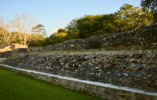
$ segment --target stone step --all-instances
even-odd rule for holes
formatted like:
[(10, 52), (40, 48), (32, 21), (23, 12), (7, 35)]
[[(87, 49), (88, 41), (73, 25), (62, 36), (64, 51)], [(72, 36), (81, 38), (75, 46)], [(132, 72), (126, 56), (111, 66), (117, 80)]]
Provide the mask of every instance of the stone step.
[(0, 58), (0, 63), (4, 61), (6, 58)]

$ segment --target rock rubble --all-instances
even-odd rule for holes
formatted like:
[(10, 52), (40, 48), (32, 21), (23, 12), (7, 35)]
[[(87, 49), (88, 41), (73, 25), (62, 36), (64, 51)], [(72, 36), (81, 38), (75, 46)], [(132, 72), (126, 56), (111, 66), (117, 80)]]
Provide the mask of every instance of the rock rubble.
[(101, 82), (106, 83), (114, 84), (119, 86), (123, 86), (137, 88), (157, 92), (157, 54), (150, 55), (146, 54), (131, 54), (119, 55), (121, 54), (108, 55), (101, 53), (103, 54), (53, 54), (45, 55), (29, 54), (17, 57), (13, 59), (4, 61), (3, 64), (11, 65), (12, 66), (27, 69), (39, 71), (70, 77), (86, 80)]

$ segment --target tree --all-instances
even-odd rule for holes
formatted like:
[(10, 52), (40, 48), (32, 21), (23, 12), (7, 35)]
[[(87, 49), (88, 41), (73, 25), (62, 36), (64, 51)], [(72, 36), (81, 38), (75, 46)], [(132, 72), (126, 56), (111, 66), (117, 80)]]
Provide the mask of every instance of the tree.
[(10, 43), (15, 43), (18, 44), (16, 43), (20, 44), (20, 40), (19, 33), (17, 32), (12, 32), (13, 36), (12, 34), (12, 42)]
[(157, 0), (141, 0), (141, 4), (143, 11), (147, 10), (147, 9), (151, 11), (153, 14), (155, 21), (156, 23), (157, 21)]
[(156, 12), (157, 14), (157, 0), (141, 0), (141, 5), (144, 11), (146, 9), (153, 11), (151, 12)]
[(61, 32), (59, 33), (55, 33), (52, 35), (57, 36), (60, 38), (60, 39), (66, 36), (67, 34), (68, 33)]
[(66, 28), (68, 35), (66, 36), (71, 37), (68, 39), (71, 39), (78, 38), (79, 30), (77, 26), (77, 19), (73, 19), (68, 25)]
[(139, 7), (133, 7), (133, 6), (128, 4), (124, 4), (116, 14), (116, 18), (114, 22), (118, 25), (120, 26), (120, 30), (123, 31), (136, 30), (144, 26), (144, 25), (148, 25), (152, 24), (153, 20), (153, 14), (151, 13), (147, 10), (144, 11), (146, 12), (142, 12), (142, 9)]
[(75, 35), (76, 38), (78, 36), (80, 38), (86, 38), (92, 36), (99, 35), (103, 35), (108, 34), (113, 32), (117, 32), (116, 28), (114, 24), (115, 16), (115, 14), (107, 14), (109, 15), (104, 14), (102, 15), (85, 15), (85, 16), (78, 19), (73, 19), (66, 28), (69, 36), (69, 34), (71, 35)]
[(35, 43), (39, 41), (42, 41), (45, 36), (46, 38), (46, 34), (47, 34), (45, 30), (44, 25), (40, 24), (36, 25), (36, 26), (32, 28), (32, 33), (33, 34), (29, 35), (28, 39), (29, 37), (29, 42), (28, 43), (32, 41), (36, 42)]
[(32, 29), (34, 26), (36, 22), (36, 19), (35, 18), (31, 18), (31, 15), (29, 14), (24, 13), (20, 16), (16, 15), (15, 18), (14, 22), (14, 26), (19, 34), (20, 40), (21, 40), (21, 44), (28, 45), (29, 45), (30, 42), (29, 41), (33, 38), (29, 38), (34, 35), (30, 35), (32, 34)]
[(14, 29), (13, 22), (8, 20), (4, 20), (2, 17), (0, 20), (0, 31), (1, 39), (1, 43), (6, 44), (10, 44), (12, 40), (12, 38), (14, 34), (11, 33), (15, 30)]
[(66, 33), (66, 30), (62, 28), (59, 28), (57, 31), (57, 33), (62, 33), (60, 32)]
[(8, 31), (5, 29), (1, 27), (0, 28), (0, 44), (7, 44), (5, 40), (8, 34)]
[[(33, 37), (37, 39), (37, 40), (32, 41), (34, 40), (30, 41), (29, 46), (30, 47), (35, 47), (44, 46), (44, 45), (46, 38), (42, 35), (38, 34)], [(47, 43), (47, 45), (48, 45), (48, 44)]]
[(33, 34), (39, 34), (45, 36), (48, 34), (46, 32), (44, 26), (45, 25), (39, 24), (34, 27), (32, 29)]
[(124, 4), (120, 9), (120, 10), (112, 14), (93, 15), (86, 15), (80, 18), (73, 19), (68, 25), (66, 28), (68, 35), (66, 36), (73, 36), (70, 38), (86, 38), (92, 36), (99, 35), (103, 35), (113, 33), (121, 32), (123, 31), (136, 30), (143, 27), (145, 25), (149, 25), (153, 24), (154, 20), (153, 19), (153, 14), (149, 11), (148, 10), (142, 11), (143, 10), (139, 7), (133, 7), (133, 6), (128, 4)]
[(26, 45), (29, 45), (31, 42), (31, 46), (32, 45), (38, 46), (37, 45), (43, 46), (44, 41), (46, 36), (46, 32), (43, 25), (41, 24), (39, 24), (34, 27), (36, 20), (30, 17), (32, 16), (29, 14), (27, 14), (25, 13), (20, 16), (16, 15), (14, 20), (9, 21), (7, 20), (2, 19), (4, 18), (0, 18), (0, 44), (4, 44), (19, 43)]
[(53, 32), (53, 36), (64, 37), (68, 34), (66, 33), (62, 33), (64, 32), (60, 33), (55, 32), (54, 34)]

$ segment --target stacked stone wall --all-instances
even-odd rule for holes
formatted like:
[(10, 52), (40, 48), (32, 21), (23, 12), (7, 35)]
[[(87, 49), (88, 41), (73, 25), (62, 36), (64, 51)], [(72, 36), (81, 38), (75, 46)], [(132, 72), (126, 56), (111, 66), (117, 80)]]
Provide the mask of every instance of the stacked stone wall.
[(113, 33), (105, 35), (98, 36), (94, 36), (84, 39), (74, 39), (65, 41), (61, 43), (56, 44), (47, 46), (41, 49), (41, 51), (45, 51), (62, 50), (77, 50), (94, 49), (98, 49), (113, 50), (117, 50), (122, 49), (120, 50), (141, 49), (152, 49), (157, 48), (156, 45), (157, 47), (157, 25), (155, 24), (156, 25), (149, 26), (145, 26), (143, 29), (132, 31), (117, 33)]
[(111, 36), (104, 38), (103, 37), (103, 42), (101, 48), (106, 49), (116, 49), (122, 47), (126, 48), (127, 49), (135, 49), (133, 48), (140, 49), (148, 49), (146, 48), (151, 49), (152, 47), (156, 47), (157, 41), (157, 25), (152, 25), (154, 26), (147, 26), (140, 30), (126, 32), (115, 34), (111, 34)]
[(27, 53), (31, 51), (27, 48), (18, 48), (20, 49), (15, 49), (10, 51), (2, 52), (0, 52), (0, 58), (6, 58), (12, 56), (17, 53)]
[(4, 61), (3, 64), (5, 64), (13, 66), (19, 68), (34, 70), (47, 73), (60, 75), (63, 76), (76, 78), (86, 80), (95, 81), (104, 83), (108, 83), (120, 86), (124, 86), (128, 87), (137, 88), (145, 90), (153, 91), (157, 92), (157, 59), (156, 61), (157, 55), (157, 50), (152, 50), (154, 51), (145, 51), (141, 52), (137, 51), (131, 52), (113, 52), (109, 54), (105, 53), (95, 54), (49, 54), (47, 55), (31, 54), (20, 56), (10, 60)]
[[(105, 35), (98, 36), (94, 36), (84, 39), (73, 39), (65, 41), (64, 42), (51, 45), (50, 45), (43, 47), (39, 47), (29, 48), (29, 51), (51, 51), (74, 50), (79, 50), (96, 49), (113, 50), (132, 50), (145, 49), (143, 50), (150, 49), (157, 49), (157, 25), (155, 24), (156, 25), (149, 26), (145, 26), (143, 29), (132, 31), (117, 33), (113, 33)], [(14, 46), (11, 47), (15, 48)]]
[[(100, 83), (98, 82), (94, 82), (83, 80), (76, 79), (72, 78), (64, 77), (56, 75), (50, 74), (34, 71), (28, 70), (17, 68), (16, 69), (16, 73), (18, 72), (22, 72), (23, 74), (30, 75), (35, 78), (41, 80), (46, 81), (50, 83), (58, 85), (66, 88), (69, 89), (75, 90), (90, 94), (91, 95), (100, 97), (105, 99), (114, 100), (157, 100), (157, 93), (153, 92), (150, 92), (137, 89), (122, 87), (117, 86), (109, 84)], [(7, 68), (5, 69), (13, 70), (14, 67), (9, 66), (0, 64), (1, 65), (0, 67)]]

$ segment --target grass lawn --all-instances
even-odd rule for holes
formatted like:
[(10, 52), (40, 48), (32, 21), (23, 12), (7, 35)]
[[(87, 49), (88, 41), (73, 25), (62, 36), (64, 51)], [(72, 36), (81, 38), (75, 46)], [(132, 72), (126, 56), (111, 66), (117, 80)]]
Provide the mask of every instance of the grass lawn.
[(59, 86), (51, 84), (31, 78), (27, 76), (23, 76), (18, 74), (14, 74), (13, 71), (8, 71), (10, 70), (2, 69), (0, 66), (0, 100), (100, 100), (100, 98), (98, 98), (86, 95), (80, 92), (72, 91), (74, 90), (69, 90)]

